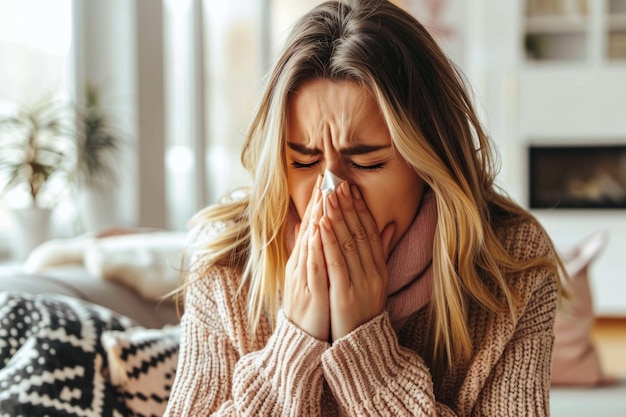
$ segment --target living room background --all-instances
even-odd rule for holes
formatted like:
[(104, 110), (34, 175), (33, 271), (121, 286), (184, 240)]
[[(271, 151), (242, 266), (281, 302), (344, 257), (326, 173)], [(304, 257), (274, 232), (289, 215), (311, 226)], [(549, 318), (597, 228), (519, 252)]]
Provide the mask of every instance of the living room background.
[[(239, 155), (246, 126), (262, 87), (264, 76), (291, 21), (319, 0), (244, 0), (220, 2), (205, 0), (109, 0), (102, 2), (79, 0), (0, 0), (0, 113), (9, 111), (13, 99), (32, 100), (45, 89), (54, 89), (74, 100), (83, 96), (86, 81), (96, 84), (103, 92), (103, 106), (111, 111), (118, 126), (131, 138), (117, 165), (121, 175), (118, 188), (97, 200), (102, 226), (149, 227), (184, 230), (190, 217), (201, 208), (215, 201), (232, 187), (246, 184), (246, 175), (240, 167)], [(484, 124), (498, 146), (501, 162), (500, 184), (522, 205), (529, 207), (528, 149), (539, 146), (617, 146), (626, 143), (626, 54), (624, 50), (626, 0), (515, 0), (498, 2), (487, 0), (394, 0), (420, 18), (463, 71), (473, 89)], [(593, 284), (600, 312), (626, 316), (626, 307), (620, 295), (626, 288), (622, 277), (626, 272), (621, 253), (626, 240), (626, 219), (621, 209), (535, 209), (537, 215), (564, 250), (600, 228), (612, 231), (609, 244), (597, 262)], [(78, 211), (68, 198), (55, 207), (52, 237), (77, 233), (71, 224)], [(0, 246), (10, 249), (12, 221), (7, 205), (16, 203), (5, 196), (0, 203)]]

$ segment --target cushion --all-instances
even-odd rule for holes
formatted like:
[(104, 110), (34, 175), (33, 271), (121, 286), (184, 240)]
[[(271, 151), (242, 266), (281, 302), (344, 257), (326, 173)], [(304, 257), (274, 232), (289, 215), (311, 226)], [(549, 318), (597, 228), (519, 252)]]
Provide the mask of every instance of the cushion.
[(557, 313), (555, 324), (555, 338), (551, 379), (552, 385), (583, 386), (593, 386), (613, 382), (604, 374), (592, 337), (594, 318), (593, 302), (589, 282), (589, 267), (605, 246), (608, 236), (606, 232), (598, 232), (588, 237), (571, 250), (562, 256), (569, 276), (565, 281), (566, 286), (570, 293), (571, 298), (565, 301), (561, 309)]
[(108, 331), (103, 333), (102, 340), (108, 355), (108, 359), (110, 379), (124, 399), (126, 405), (131, 415), (152, 416), (162, 416), (165, 411), (175, 374), (178, 359), (180, 332), (179, 326), (167, 326), (162, 329), (147, 329), (139, 327), (123, 331)]
[(0, 292), (0, 415), (21, 416), (74, 416), (88, 417), (129, 415), (128, 410), (118, 391), (108, 381), (108, 359), (100, 341), (103, 331), (124, 330), (137, 325), (131, 319), (118, 315), (107, 309), (66, 296), (49, 294), (33, 295), (16, 292)]
[(181, 232), (152, 232), (121, 235), (91, 240), (85, 247), (84, 260), (85, 268), (94, 275), (109, 280), (121, 283), (133, 289), (145, 298), (151, 300), (160, 300), (178, 287), (181, 270), (181, 262), (185, 245), (186, 234)]
[(142, 231), (145, 229), (112, 229), (97, 235), (88, 234), (69, 239), (54, 239), (46, 242), (33, 250), (24, 265), (24, 271), (31, 273), (46, 271), (53, 267), (68, 265), (82, 265), (92, 275), (102, 279), (120, 283), (134, 290), (147, 300), (160, 301), (167, 295), (178, 287), (184, 252), (186, 245), (186, 233), (169, 231)]

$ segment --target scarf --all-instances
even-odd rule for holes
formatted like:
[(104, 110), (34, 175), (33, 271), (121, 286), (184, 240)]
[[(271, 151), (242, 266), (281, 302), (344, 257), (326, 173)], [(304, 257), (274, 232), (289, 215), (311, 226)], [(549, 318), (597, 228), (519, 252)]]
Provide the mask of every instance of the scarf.
[[(388, 257), (387, 264), (389, 276), (386, 307), (394, 328), (397, 332), (410, 316), (428, 303), (432, 292), (433, 284), (432, 264), (434, 239), (437, 220), (437, 210), (435, 194), (430, 188), (426, 188), (418, 211), (414, 220)], [(287, 242), (289, 249), (293, 248), (295, 241), (294, 231), (296, 225), (300, 220), (293, 206), (291, 204), (287, 222)]]
[(414, 220), (391, 253), (387, 261), (389, 276), (386, 307), (394, 328), (397, 332), (409, 317), (424, 306), (430, 301), (433, 285), (432, 263), (434, 239), (437, 222), (437, 208), (435, 194), (430, 188), (426, 188), (423, 195), (419, 210)]

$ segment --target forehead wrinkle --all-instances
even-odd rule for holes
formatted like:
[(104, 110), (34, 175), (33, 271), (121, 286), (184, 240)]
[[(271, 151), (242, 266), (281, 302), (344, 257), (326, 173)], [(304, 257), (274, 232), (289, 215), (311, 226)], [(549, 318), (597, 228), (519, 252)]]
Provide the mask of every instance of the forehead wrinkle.
[(334, 123), (330, 125), (334, 128), (333, 135), (333, 139), (337, 140), (341, 143), (351, 143), (354, 139), (353, 131), (358, 127), (355, 121), (359, 119), (365, 106), (363, 104), (366, 100), (365, 91), (355, 97), (353, 89), (332, 89), (332, 97), (328, 97), (332, 107), (332, 120)]
[[(354, 88), (318, 88), (314, 86), (310, 88), (305, 88), (295, 92), (291, 99), (298, 114), (297, 122), (299, 142), (311, 149), (323, 149), (328, 145), (338, 150), (360, 144), (361, 140), (358, 131), (360, 127), (357, 122), (367, 116), (367, 112), (371, 109), (371, 92), (362, 88), (357, 95)], [(347, 80), (345, 84), (351, 84)], [(381, 111), (377, 107), (376, 111)], [(367, 123), (367, 119), (362, 121)]]

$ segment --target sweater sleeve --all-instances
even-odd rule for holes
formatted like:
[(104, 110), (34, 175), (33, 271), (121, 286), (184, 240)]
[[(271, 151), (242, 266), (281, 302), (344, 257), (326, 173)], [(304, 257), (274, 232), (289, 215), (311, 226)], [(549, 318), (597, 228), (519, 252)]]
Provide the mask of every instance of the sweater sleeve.
[(524, 314), (520, 318), (516, 326), (514, 334), (505, 347), (501, 356), (492, 369), (483, 389), (481, 390), (471, 415), (478, 416), (496, 415), (506, 417), (531, 416), (542, 417), (549, 416), (549, 398), (551, 362), (554, 340), (553, 327), (556, 313), (557, 299), (557, 290), (556, 277), (541, 274), (543, 279), (539, 280), (539, 284), (532, 294)]
[(300, 416), (319, 415), (322, 387), (321, 354), (329, 345), (308, 335), (290, 322), (280, 312), (275, 331), (258, 351), (247, 351), (246, 345), (253, 339), (247, 332), (245, 302), (238, 299), (237, 287), (229, 269), (223, 269), (219, 272), (194, 283), (188, 288), (184, 314), (181, 321), (181, 344), (177, 372), (165, 416)]
[(448, 408), (442, 405), (438, 406), (434, 398), (432, 377), (422, 358), (416, 353), (399, 345), (387, 313), (384, 312), (337, 341), (321, 356), (325, 377), (336, 400), (345, 415), (361, 415), (376, 416), (383, 415), (406, 416), (436, 416), (438, 408), (442, 415), (453, 415)]
[[(513, 416), (518, 417), (530, 415), (541, 417), (549, 415), (550, 364), (553, 344), (553, 325), (556, 308), (556, 278), (543, 275), (539, 287), (533, 291), (524, 314), (518, 322), (514, 331), (503, 347), (501, 356), (493, 362), (475, 359), (474, 372), (466, 376), (463, 386), (452, 404), (447, 405), (437, 402), (434, 394), (431, 374), (421, 357), (415, 352), (399, 345), (387, 314), (383, 313), (338, 341), (321, 356), (325, 377), (334, 396), (345, 415), (442, 416), (455, 416), (453, 409), (460, 415), (483, 416)], [(491, 358), (499, 349), (493, 345), (485, 355)]]

